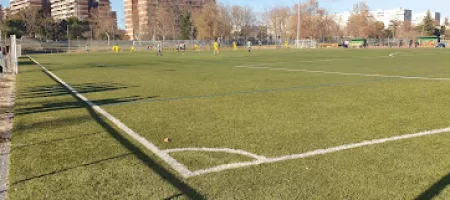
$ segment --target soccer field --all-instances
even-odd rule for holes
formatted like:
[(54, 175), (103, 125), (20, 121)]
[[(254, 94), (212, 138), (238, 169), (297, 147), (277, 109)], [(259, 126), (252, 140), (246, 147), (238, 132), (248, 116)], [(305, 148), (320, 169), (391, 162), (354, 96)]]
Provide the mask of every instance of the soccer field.
[(240, 51), (225, 51), (215, 57), (212, 52), (190, 52), (186, 55), (167, 51), (162, 58), (150, 52), (32, 55), (34, 59), (51, 72), (49, 76), (37, 65), (28, 59), (22, 59), (18, 83), (12, 150), (9, 199), (450, 199), (450, 51), (439, 49), (260, 50), (256, 49), (251, 53)]

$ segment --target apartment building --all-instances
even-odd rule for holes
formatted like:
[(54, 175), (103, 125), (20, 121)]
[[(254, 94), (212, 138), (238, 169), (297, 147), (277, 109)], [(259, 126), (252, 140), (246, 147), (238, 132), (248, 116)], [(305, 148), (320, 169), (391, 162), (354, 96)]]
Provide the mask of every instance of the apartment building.
[(80, 20), (83, 20), (89, 17), (89, 16), (93, 10), (99, 8), (99, 7), (106, 8), (111, 11), (110, 0), (50, 0), (51, 6), (51, 16), (56, 20), (61, 20), (66, 19), (70, 17), (76, 17)]
[(16, 14), (20, 11), (29, 7), (29, 6), (42, 7), (43, 1), (44, 0), (11, 0), (10, 3), (10, 14), (12, 15)]
[(125, 20), (126, 30), (127, 34), (131, 40), (147, 40), (152, 39), (155, 35), (155, 22), (157, 17), (156, 12), (157, 14), (158, 9), (165, 7), (170, 7), (170, 9), (176, 13), (181, 13), (175, 20), (176, 26), (173, 28), (176, 33), (179, 30), (180, 22), (179, 18), (184, 10), (198, 10), (202, 8), (204, 4), (211, 3), (215, 3), (215, 0), (124, 0), (124, 4)]

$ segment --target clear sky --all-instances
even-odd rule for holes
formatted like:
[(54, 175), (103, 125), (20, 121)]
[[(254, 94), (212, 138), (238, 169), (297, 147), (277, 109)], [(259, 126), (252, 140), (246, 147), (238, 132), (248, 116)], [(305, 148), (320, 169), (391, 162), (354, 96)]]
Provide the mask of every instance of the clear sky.
[[(350, 11), (355, 3), (362, 1), (367, 3), (371, 10), (380, 9), (392, 9), (397, 7), (401, 7), (413, 10), (413, 12), (423, 12), (429, 9), (436, 12), (441, 12), (443, 17), (450, 16), (450, 12), (445, 11), (450, 8), (450, 0), (427, 0), (425, 4), (423, 0), (319, 0), (319, 5), (325, 7), (331, 12), (339, 12)], [(247, 5), (251, 7), (256, 11), (264, 11), (264, 9), (269, 9), (273, 7), (284, 5), (285, 6), (291, 6), (295, 4), (299, 0), (218, 0), (219, 3), (230, 4)], [(117, 11), (119, 27), (124, 28), (123, 5), (123, 0), (110, 0), (114, 11)], [(2, 5), (8, 6), (10, 0), (2, 0)], [(300, 0), (304, 2), (308, 0)]]

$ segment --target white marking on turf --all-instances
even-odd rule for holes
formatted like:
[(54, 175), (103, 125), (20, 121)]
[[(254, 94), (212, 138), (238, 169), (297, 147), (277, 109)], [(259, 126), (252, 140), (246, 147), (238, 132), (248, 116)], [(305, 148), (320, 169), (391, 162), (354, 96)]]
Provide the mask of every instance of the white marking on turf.
[(396, 55), (400, 54), (402, 52), (393, 52), (395, 53), (391, 53), (390, 52), (389, 57), (394, 57)]
[(102, 115), (113, 123), (119, 128), (127, 134), (156, 155), (163, 160), (168, 164), (175, 170), (185, 178), (190, 176), (192, 172), (167, 153), (161, 150), (152, 143), (140, 135), (124, 124), (119, 120), (104, 110), (100, 107), (89, 100), (78, 92), (68, 84), (51, 72), (45, 67), (38, 62), (30, 56), (28, 56), (31, 60), (37, 64), (47, 74), (65, 87), (72, 93), (87, 104), (94, 110), (98, 113)]
[(266, 157), (255, 154), (245, 151), (237, 149), (223, 148), (178, 148), (174, 149), (169, 149), (163, 150), (164, 152), (169, 153), (177, 152), (190, 151), (195, 151), (214, 152), (224, 152), (232, 154), (237, 154), (246, 156), (251, 157), (257, 160), (261, 160), (266, 159)]
[(264, 63), (251, 65), (239, 66), (236, 67), (242, 67), (249, 66), (253, 67), (256, 66), (260, 66), (273, 65), (287, 63), (307, 63), (322, 62), (341, 61), (355, 59), (355, 58), (360, 59), (368, 59), (385, 58), (389, 56), (367, 56), (365, 57), (359, 57), (341, 58), (328, 59), (314, 60), (308, 60), (290, 61), (278, 62)]
[(316, 73), (331, 74), (335, 74), (349, 76), (356, 76), (377, 77), (389, 78), (410, 79), (425, 80), (442, 81), (450, 81), (450, 78), (435, 78), (429, 77), (409, 76), (395, 76), (378, 74), (374, 74), (356, 73), (341, 72), (333, 71), (318, 71), (314, 70), (296, 69), (281, 68), (261, 67), (257, 67), (249, 65), (250, 66), (235, 66), (238, 68), (259, 69), (263, 69), (277, 71), (299, 72)]
[(397, 136), (386, 138), (363, 141), (359, 143), (348, 144), (324, 149), (319, 149), (304, 153), (299, 154), (295, 154), (278, 157), (261, 159), (253, 161), (245, 162), (234, 163), (221, 165), (210, 168), (194, 171), (188, 176), (191, 177), (216, 172), (225, 171), (223, 170), (233, 169), (263, 164), (279, 162), (289, 160), (304, 158), (332, 153), (361, 147), (368, 146), (390, 142), (408, 139), (421, 137), (431, 135), (450, 132), (450, 127), (432, 130), (411, 134)]

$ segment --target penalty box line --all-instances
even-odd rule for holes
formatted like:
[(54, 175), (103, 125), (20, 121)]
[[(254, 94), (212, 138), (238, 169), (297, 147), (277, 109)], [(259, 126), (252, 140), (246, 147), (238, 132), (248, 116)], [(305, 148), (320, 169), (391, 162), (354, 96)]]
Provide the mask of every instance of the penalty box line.
[(188, 169), (182, 164), (172, 157), (166, 152), (161, 150), (155, 145), (134, 131), (112, 115), (104, 110), (99, 106), (95, 104), (85, 97), (78, 92), (72, 87), (57, 76), (30, 56), (26, 56), (29, 58), (35, 63), (48, 75), (56, 81), (62, 85), (74, 95), (78, 98), (84, 102), (96, 112), (106, 118), (131, 137), (149, 150), (172, 167), (176, 171), (185, 178), (191, 176), (192, 172)]
[(205, 169), (197, 170), (191, 173), (189, 177), (191, 177), (223, 171), (231, 169), (235, 169), (257, 165), (280, 162), (283, 161), (299, 159), (322, 155), (353, 149), (376, 145), (391, 142), (422, 137), (450, 132), (450, 127), (446, 127), (448, 128), (437, 129), (416, 133), (385, 138), (364, 141), (357, 143), (348, 144), (324, 149), (319, 149), (299, 154), (294, 154), (277, 157), (267, 158), (262, 157), (253, 161), (243, 162), (234, 163), (221, 165)]
[(442, 81), (450, 81), (450, 78), (434, 78), (430, 77), (412, 76), (396, 76), (377, 74), (356, 73), (343, 72), (333, 71), (319, 71), (315, 70), (295, 69), (283, 68), (263, 67), (256, 67), (259, 65), (249, 65), (247, 66), (236, 66), (237, 68), (258, 69), (262, 69), (276, 71), (298, 72), (315, 73), (330, 74), (334, 74), (348, 76), (357, 76), (374, 77), (391, 78), (421, 80)]

